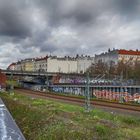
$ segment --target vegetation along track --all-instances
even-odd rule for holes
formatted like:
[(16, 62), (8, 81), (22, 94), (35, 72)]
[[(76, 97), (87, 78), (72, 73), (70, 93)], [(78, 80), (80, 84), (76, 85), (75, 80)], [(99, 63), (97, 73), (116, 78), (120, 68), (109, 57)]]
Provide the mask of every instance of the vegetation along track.
[[(58, 95), (54, 94), (53, 94), (50, 92), (46, 93), (42, 92), (29, 90), (25, 89), (16, 89), (15, 91), (19, 93), (28, 94), (29, 94), (42, 97), (48, 97), (50, 98), (62, 100), (76, 103), (84, 104), (85, 100), (77, 97), (69, 96), (64, 96), (57, 94)], [(116, 108), (119, 109), (123, 109), (127, 110), (140, 112), (140, 107), (139, 105), (129, 104), (125, 104), (113, 102), (110, 102), (98, 100), (92, 100), (89, 102), (93, 105), (96, 105), (106, 107)]]

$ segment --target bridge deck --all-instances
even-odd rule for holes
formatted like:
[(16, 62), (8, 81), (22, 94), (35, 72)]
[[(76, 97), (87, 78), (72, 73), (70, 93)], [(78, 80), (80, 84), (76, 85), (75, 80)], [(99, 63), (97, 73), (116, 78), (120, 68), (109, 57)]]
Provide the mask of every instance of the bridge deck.
[(0, 140), (25, 140), (25, 139), (23, 135), (13, 119), (11, 115), (1, 99), (0, 100)]

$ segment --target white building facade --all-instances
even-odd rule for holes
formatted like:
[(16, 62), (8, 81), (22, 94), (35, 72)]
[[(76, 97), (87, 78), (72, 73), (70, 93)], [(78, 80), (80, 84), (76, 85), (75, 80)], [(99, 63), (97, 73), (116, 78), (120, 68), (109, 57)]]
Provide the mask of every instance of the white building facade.
[(22, 69), (21, 62), (19, 60), (15, 65), (15, 71), (21, 71)]
[(46, 56), (46, 57), (39, 58), (35, 58), (22, 60), (16, 63), (15, 64), (15, 70), (20, 71), (27, 71), (42, 72), (46, 72), (63, 73), (85, 73), (88, 68), (94, 63), (94, 57), (86, 56), (71, 57), (67, 56), (63, 57), (51, 56), (50, 57)]
[(139, 61), (140, 63), (140, 51), (136, 50), (137, 51), (131, 50), (125, 50), (121, 49), (119, 50), (111, 50), (113, 51), (109, 50), (108, 52), (100, 54), (101, 55), (95, 55), (95, 63), (98, 63), (100, 61), (104, 63), (109, 64), (113, 62), (114, 64), (118, 64), (118, 62), (128, 63), (130, 64), (134, 64), (137, 60), (137, 62)]
[(78, 57), (77, 60), (77, 73), (85, 73), (88, 68), (93, 64), (95, 63), (94, 57), (84, 56), (80, 56), (82, 57)]
[(109, 65), (111, 63), (117, 64), (118, 62), (118, 56), (119, 58), (118, 54), (118, 50), (114, 50), (110, 51), (110, 49), (108, 52), (102, 53), (98, 55), (95, 55), (95, 63), (98, 63), (99, 61), (105, 63)]
[(47, 61), (48, 57), (46, 56), (47, 57), (39, 58), (35, 59), (34, 66), (34, 71), (39, 72), (47, 72), (47, 64), (48, 62)]
[(13, 72), (16, 68), (16, 63), (13, 63), (9, 65), (7, 69), (9, 70), (13, 70)]
[(62, 58), (58, 57), (60, 58), (56, 57), (49, 57), (47, 61), (47, 65), (48, 67), (47, 71), (49, 72), (53, 72), (66, 73), (77, 73), (77, 62), (75, 58), (64, 57)]

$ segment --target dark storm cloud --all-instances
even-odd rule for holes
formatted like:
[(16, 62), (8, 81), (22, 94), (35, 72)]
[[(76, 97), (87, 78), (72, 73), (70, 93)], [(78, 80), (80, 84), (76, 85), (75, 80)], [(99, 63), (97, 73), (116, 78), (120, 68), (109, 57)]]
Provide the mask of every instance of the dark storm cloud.
[(51, 25), (54, 29), (55, 28), (61, 25), (62, 26), (71, 26), (71, 27), (76, 29), (87, 28), (93, 26), (94, 24), (96, 28), (96, 20), (102, 15), (107, 14), (105, 15), (111, 14), (113, 14), (112, 15), (111, 19), (114, 15), (120, 15), (121, 20), (125, 22), (127, 22), (131, 20), (136, 20), (133, 18), (140, 18), (139, 11), (140, 13), (140, 4), (139, 0), (92, 0), (71, 0), (71, 2), (68, 1), (70, 0), (58, 0), (60, 1), (54, 0), (50, 0), (52, 1), (46, 0), (42, 1), (35, 1), (37, 2), (36, 5), (39, 5), (43, 12), (44, 16), (44, 17), (48, 17), (48, 19), (46, 18), (48, 21), (50, 27)]
[(13, 0), (12, 2), (9, 0), (3, 0), (1, 1), (0, 2), (0, 35), (5, 36), (10, 36), (25, 37), (29, 35), (30, 34), (29, 21), (28, 16), (24, 13), (25, 12), (23, 11), (27, 9), (21, 9), (24, 7), (21, 7), (20, 2), (19, 5), (17, 0)]
[(138, 0), (116, 0), (115, 2), (118, 9), (122, 11), (120, 12), (128, 13), (132, 13), (130, 12), (134, 13), (132, 12), (137, 12), (137, 11), (139, 7), (140, 1)]
[(10, 48), (11, 54), (9, 57), (9, 61), (16, 61), (16, 59), (30, 57), (45, 55), (50, 53), (56, 55), (66, 55), (85, 54), (89, 54), (93, 55), (102, 51), (106, 51), (109, 48), (114, 48), (135, 49), (140, 46), (140, 32), (139, 28), (140, 22), (140, 0), (11, 0), (0, 0), (0, 54), (1, 60), (0, 65), (4, 66), (4, 56), (8, 56), (7, 55)]
[(139, 20), (140, 18), (140, 13), (139, 15), (140, 11), (140, 1), (138, 0), (117, 0), (113, 2), (115, 3), (114, 4), (113, 6), (116, 11), (117, 14), (118, 12), (121, 16), (123, 21), (124, 20), (126, 22), (133, 22), (135, 20)]
[(64, 20), (62, 21), (66, 22), (67, 25), (67, 20), (71, 22), (72, 25), (76, 25), (77, 27), (77, 25), (81, 26), (85, 25), (85, 26), (90, 23), (90, 24), (93, 23), (94, 19), (96, 16), (94, 12), (89, 10), (83, 10), (80, 6), (80, 9), (76, 9), (73, 11), (67, 14), (63, 17)]
[[(97, 13), (99, 11), (98, 8), (93, 8), (97, 6), (95, 5), (94, 7), (94, 2), (93, 2), (89, 0), (88, 1), (78, 0), (76, 1), (72, 0), (70, 3), (69, 0), (58, 0), (60, 1), (55, 0), (47, 1), (49, 0), (45, 1), (36, 1), (36, 5), (41, 5), (39, 6), (43, 9), (44, 13), (45, 16), (49, 16), (49, 20), (50, 26), (59, 26), (64, 24), (68, 24), (69, 23), (70, 25), (75, 23), (80, 24), (86, 23), (92, 21), (94, 17)], [(72, 5), (70, 4), (73, 3)]]

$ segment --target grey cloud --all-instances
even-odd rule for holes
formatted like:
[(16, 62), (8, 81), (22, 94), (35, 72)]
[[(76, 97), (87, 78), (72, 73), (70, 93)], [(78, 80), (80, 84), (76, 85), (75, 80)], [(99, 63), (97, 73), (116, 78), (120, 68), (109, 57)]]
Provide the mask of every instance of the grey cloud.
[(139, 7), (140, 1), (138, 0), (118, 0), (114, 2), (116, 3), (116, 5), (119, 10), (121, 10), (121, 12), (129, 13), (133, 12), (137, 12), (137, 11)]
[[(49, 0), (45, 1), (40, 1), (36, 4), (38, 5), (38, 4), (43, 8), (44, 14), (45, 16), (49, 16), (49, 22), (50, 26), (58, 26), (69, 23), (70, 24), (76, 23), (78, 24), (82, 24), (88, 22), (90, 22), (93, 18), (93, 14), (94, 16), (96, 12), (97, 14), (98, 9), (95, 8), (95, 11), (93, 8), (94, 3), (92, 1), (88, 0), (87, 2), (81, 1), (80, 0), (74, 1), (72, 0), (73, 4), (73, 6), (70, 6), (66, 3), (69, 3), (69, 0), (60, 0), (58, 1), (54, 0), (48, 1)], [(89, 5), (88, 3), (89, 1)]]
[(40, 49), (40, 52), (45, 52), (52, 53), (58, 50), (58, 49), (55, 45), (51, 44), (47, 44), (49, 43), (42, 45)]
[(0, 35), (3, 36), (10, 36), (25, 37), (29, 35), (30, 34), (29, 21), (28, 15), (24, 13), (25, 12), (23, 11), (27, 9), (22, 9), (23, 8), (19, 6), (21, 5), (19, 5), (17, 0), (13, 0), (12, 2), (8, 0), (5, 0), (0, 2)]
[[(134, 49), (138, 48), (140, 44), (139, 40), (140, 36), (139, 26), (140, 22), (140, 4), (139, 0), (73, 0), (19, 0), (0, 0), (0, 53), (3, 52), (2, 57), (8, 61), (14, 61), (20, 58), (39, 56), (46, 54), (65, 55), (86, 54), (94, 55), (96, 53), (107, 50), (109, 48), (122, 48), (126, 49), (129, 48)], [(3, 50), (8, 50), (7, 43), (11, 44), (13, 50), (9, 56), (9, 58), (5, 58), (7, 51)], [(4, 61), (0, 61), (0, 65), (4, 67)], [(16, 55), (14, 54), (16, 51)]]

